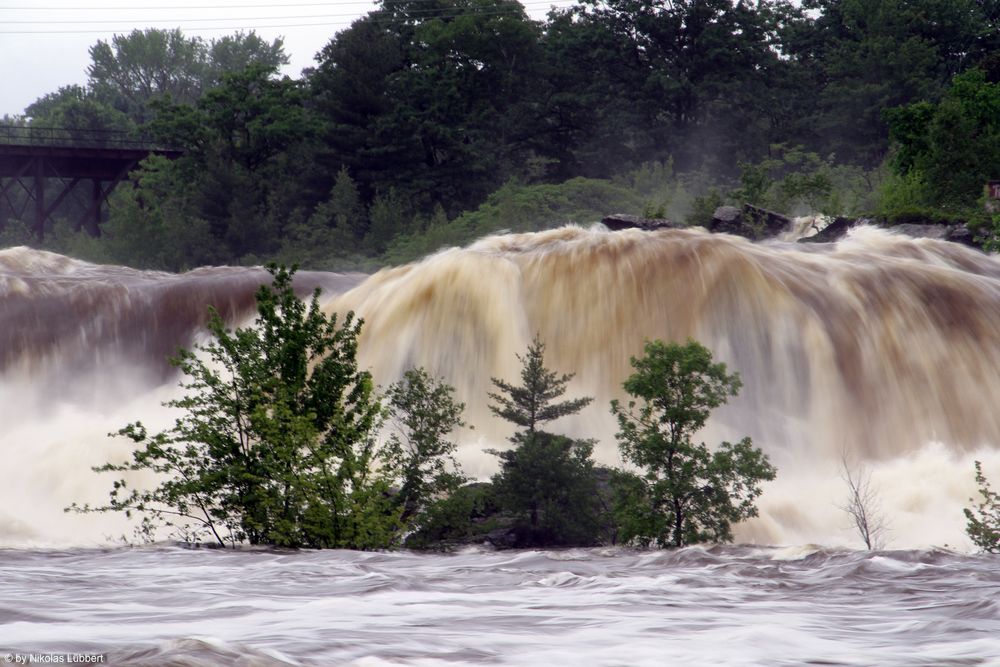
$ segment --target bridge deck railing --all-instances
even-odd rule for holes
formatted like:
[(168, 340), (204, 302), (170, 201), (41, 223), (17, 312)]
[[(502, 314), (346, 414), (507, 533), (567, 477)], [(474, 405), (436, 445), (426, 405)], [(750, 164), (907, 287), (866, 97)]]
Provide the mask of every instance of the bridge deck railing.
[(82, 148), (103, 148), (149, 150), (159, 148), (149, 135), (137, 133), (111, 130), (56, 127), (0, 125), (0, 145), (33, 146), (52, 146)]

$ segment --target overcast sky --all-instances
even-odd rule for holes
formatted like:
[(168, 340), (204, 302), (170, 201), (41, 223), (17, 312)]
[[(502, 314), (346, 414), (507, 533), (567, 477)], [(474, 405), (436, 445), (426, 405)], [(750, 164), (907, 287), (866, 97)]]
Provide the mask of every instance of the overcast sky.
[[(85, 83), (89, 59), (88, 48), (99, 40), (109, 41), (115, 35), (147, 28), (180, 29), (187, 35), (209, 39), (242, 30), (253, 30), (269, 41), (281, 36), (291, 61), (284, 73), (297, 78), (303, 68), (314, 65), (314, 55), (339, 31), (375, 7), (372, 0), (299, 1), (287, 0), (201, 0), (62, 0), (0, 0), (0, 116), (19, 114), (36, 99), (65, 85)], [(566, 6), (574, 4), (573, 0), (521, 0), (533, 18), (543, 18), (551, 5)]]

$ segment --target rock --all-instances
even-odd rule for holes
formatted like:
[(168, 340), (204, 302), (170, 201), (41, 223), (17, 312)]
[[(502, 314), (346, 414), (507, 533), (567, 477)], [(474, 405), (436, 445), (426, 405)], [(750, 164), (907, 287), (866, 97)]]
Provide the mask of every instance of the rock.
[(485, 535), (480, 537), (481, 542), (499, 549), (506, 549), (518, 547), (519, 537), (516, 530), (510, 526), (493, 530)]
[(856, 219), (838, 216), (829, 224), (815, 235), (798, 239), (799, 243), (825, 243), (837, 241), (844, 237), (849, 229), (864, 221)]
[(945, 240), (973, 247), (981, 247), (981, 243), (976, 238), (973, 232), (968, 228), (966, 224), (961, 224), (950, 227), (945, 237)]
[(723, 224), (731, 224), (738, 223), (741, 215), (740, 209), (733, 206), (719, 206), (713, 214), (713, 220)]
[(639, 216), (624, 214), (610, 214), (602, 219), (602, 223), (612, 231), (619, 231), (624, 229), (635, 228), (647, 231), (652, 231), (669, 228), (679, 228), (683, 226), (666, 219), (658, 218), (643, 218)]
[(790, 218), (781, 214), (746, 203), (743, 208), (742, 215), (754, 229), (758, 239), (774, 237), (790, 229), (793, 223)]
[(747, 203), (741, 210), (731, 206), (722, 206), (717, 208), (713, 215), (709, 230), (714, 233), (726, 233), (740, 236), (753, 240), (757, 240), (773, 237), (790, 228), (792, 222), (790, 218), (774, 212)]
[(945, 239), (949, 231), (949, 227), (944, 225), (930, 224), (921, 224), (906, 223), (894, 225), (888, 229), (891, 231), (903, 234), (912, 238), (920, 238)]

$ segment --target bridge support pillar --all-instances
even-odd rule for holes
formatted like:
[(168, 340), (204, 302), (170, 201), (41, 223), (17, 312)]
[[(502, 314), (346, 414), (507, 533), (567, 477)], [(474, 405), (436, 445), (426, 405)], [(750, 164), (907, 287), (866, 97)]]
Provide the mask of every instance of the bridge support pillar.
[(45, 175), (43, 159), (40, 157), (34, 157), (34, 195), (35, 213), (34, 228), (39, 240), (43, 240), (45, 231), (45, 223), (47, 215), (44, 198), (45, 186)]

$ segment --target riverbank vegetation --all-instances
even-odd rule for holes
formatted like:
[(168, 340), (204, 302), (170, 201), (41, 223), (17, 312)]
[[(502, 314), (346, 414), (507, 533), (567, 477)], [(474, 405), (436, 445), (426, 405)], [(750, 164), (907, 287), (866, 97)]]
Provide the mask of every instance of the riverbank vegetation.
[[(994, 491), (989, 481), (983, 472), (981, 462), (975, 461), (975, 478), (981, 498), (973, 508), (964, 510), (967, 521), (966, 531), (969, 537), (976, 546), (987, 553), (1000, 554), (1000, 493)], [(971, 498), (970, 502), (977, 502)]]
[(245, 33), (208, 41), (165, 30), (138, 31), (94, 44), (85, 86), (66, 86), (38, 100), (5, 125), (127, 131), (185, 151), (180, 159), (148, 158), (134, 177), (135, 186), (116, 189), (98, 239), (76, 232), (72, 197), (51, 218), (43, 241), (28, 228), (30, 193), (8, 188), (0, 205), (3, 244), (28, 243), (93, 260), (170, 270), (217, 263), (255, 264), (274, 259), (315, 269), (369, 269), (402, 262), (500, 230), (530, 230), (572, 222), (588, 224), (613, 211), (699, 224), (717, 205), (750, 203), (788, 213), (866, 216), (883, 223), (961, 221), (990, 232), (998, 221), (983, 208), (983, 183), (999, 176), (1000, 12), (995, 3), (880, 0), (772, 0), (752, 4), (733, 0), (581, 2), (534, 21), (515, 0), (387, 0), (332, 38), (300, 78), (281, 76), (285, 45)]
[[(754, 504), (762, 483), (776, 474), (766, 457), (746, 439), (734, 446), (724, 442), (712, 452), (692, 439), (714, 408), (736, 393), (740, 382), (699, 343), (681, 345), (650, 341), (623, 388), (643, 403), (611, 404), (620, 421), (619, 444), (630, 470), (598, 469), (592, 458), (595, 440), (578, 440), (547, 430), (548, 423), (579, 412), (592, 398), (561, 399), (572, 376), (546, 368), (543, 342), (536, 336), (522, 358), (521, 384), (493, 378), (492, 413), (518, 427), (507, 449), (488, 450), (501, 462), (491, 481), (468, 484), (455, 459), (454, 433), (465, 425), (453, 388), (418, 369), (407, 370), (400, 381), (380, 393), (368, 372), (357, 368), (357, 341), (363, 323), (350, 312), (342, 319), (321, 313), (317, 292), (307, 304), (292, 292), (292, 271), (272, 265), (273, 283), (257, 291), (257, 317), (252, 326), (231, 331), (213, 310), (209, 325), (212, 342), (180, 353), (173, 363), (182, 371), (185, 395), (166, 404), (180, 413), (172, 426), (154, 435), (139, 421), (113, 434), (131, 440), (135, 448), (128, 460), (96, 467), (95, 472), (117, 474), (106, 505), (68, 507), (75, 512), (120, 512), (137, 521), (136, 537), (146, 540), (162, 538), (168, 533), (185, 541), (318, 548), (384, 549), (404, 545), (414, 548), (445, 548), (456, 544), (488, 542), (501, 547), (589, 546), (618, 543), (677, 547), (701, 541), (731, 542), (731, 524), (756, 515)], [(135, 472), (155, 472), (160, 481), (150, 489), (131, 484)]]

